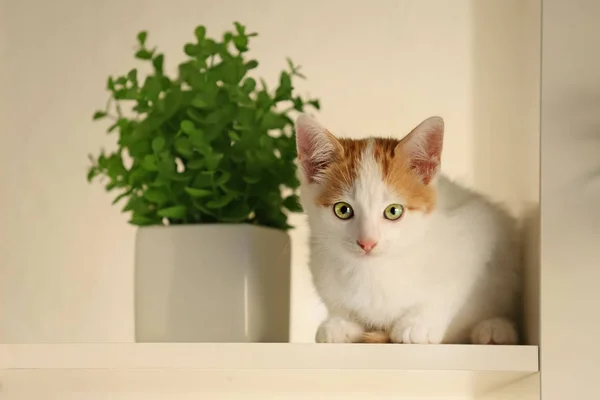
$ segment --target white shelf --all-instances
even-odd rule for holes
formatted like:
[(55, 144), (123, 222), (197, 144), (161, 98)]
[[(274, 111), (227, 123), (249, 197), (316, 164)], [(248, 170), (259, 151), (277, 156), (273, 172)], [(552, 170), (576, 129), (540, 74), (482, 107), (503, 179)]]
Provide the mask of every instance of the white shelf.
[(375, 393), (392, 396), (409, 395), (470, 396), (504, 388), (526, 377), (533, 378), (529, 391), (537, 388), (538, 373), (538, 347), (532, 346), (381, 345), (257, 344), (18, 344), (0, 346), (0, 398), (3, 393), (65, 393), (70, 392), (111, 393), (111, 399), (129, 398), (131, 393), (144, 393), (144, 399), (171, 398), (165, 394), (181, 396), (185, 394), (211, 393), (211, 398), (238, 398), (225, 396), (243, 393), (242, 398), (249, 399), (251, 395), (285, 393)]

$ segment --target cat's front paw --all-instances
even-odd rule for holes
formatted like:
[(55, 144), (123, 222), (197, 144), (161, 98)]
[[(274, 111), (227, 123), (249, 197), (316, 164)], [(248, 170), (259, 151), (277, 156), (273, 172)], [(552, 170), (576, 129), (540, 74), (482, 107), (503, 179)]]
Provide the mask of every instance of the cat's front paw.
[(338, 317), (330, 318), (324, 321), (319, 327), (316, 334), (316, 343), (355, 343), (360, 342), (365, 329), (360, 325), (354, 322)]
[(441, 344), (445, 333), (444, 326), (422, 318), (414, 317), (409, 316), (401, 319), (395, 323), (390, 333), (390, 340), (395, 343), (416, 344)]

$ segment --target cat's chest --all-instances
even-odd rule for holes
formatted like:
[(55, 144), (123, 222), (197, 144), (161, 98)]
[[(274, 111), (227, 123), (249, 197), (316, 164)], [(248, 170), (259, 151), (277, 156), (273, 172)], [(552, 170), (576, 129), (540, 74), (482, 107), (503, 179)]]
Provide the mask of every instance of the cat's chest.
[(424, 286), (418, 277), (408, 277), (402, 273), (398, 265), (378, 265), (375, 269), (362, 266), (337, 272), (330, 282), (335, 282), (329, 289), (330, 301), (340, 305), (357, 318), (375, 326), (384, 326), (388, 325), (401, 316), (409, 309), (422, 300)]

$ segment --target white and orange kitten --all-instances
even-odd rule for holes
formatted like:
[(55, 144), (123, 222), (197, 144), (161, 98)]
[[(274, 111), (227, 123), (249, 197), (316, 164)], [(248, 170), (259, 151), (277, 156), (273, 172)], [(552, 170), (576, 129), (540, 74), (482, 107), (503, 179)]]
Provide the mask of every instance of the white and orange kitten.
[(522, 279), (521, 259), (516, 222), (509, 214), (483, 197), (453, 182), (439, 173), (444, 131), (444, 121), (437, 116), (425, 120), (401, 140), (378, 138), (355, 140), (336, 137), (308, 115), (301, 115), (296, 122), (297, 145), (301, 184), (301, 200), (308, 217), (310, 232), (310, 267), (316, 289), (328, 311), (328, 317), (318, 328), (315, 341), (330, 343), (353, 342), (517, 344), (519, 340), (517, 322), (519, 317)]

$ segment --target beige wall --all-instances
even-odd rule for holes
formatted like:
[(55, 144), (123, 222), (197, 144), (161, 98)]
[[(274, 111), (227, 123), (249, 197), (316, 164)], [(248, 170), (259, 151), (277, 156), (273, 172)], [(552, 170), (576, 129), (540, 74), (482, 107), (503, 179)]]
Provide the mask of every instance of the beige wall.
[[(299, 89), (322, 98), (321, 119), (333, 132), (357, 137), (371, 134), (402, 135), (427, 116), (438, 114), (446, 119), (447, 132), (443, 164), (445, 172), (508, 203), (518, 213), (525, 201), (537, 201), (536, 145), (537, 93), (530, 66), (536, 59), (537, 44), (527, 40), (535, 13), (525, 11), (538, 1), (390, 0), (350, 3), (338, 0), (300, 2), (268, 0), (245, 2), (230, 0), (121, 1), (25, 0), (1, 2), (0, 33), (1, 118), (0, 123), (0, 209), (2, 213), (0, 246), (0, 342), (97, 341), (130, 341), (133, 337), (133, 230), (99, 185), (85, 184), (86, 153), (113, 142), (103, 134), (103, 127), (90, 121), (91, 113), (105, 102), (104, 83), (107, 75), (125, 71), (132, 65), (131, 51), (137, 31), (148, 28), (151, 40), (167, 53), (167, 61), (172, 66), (198, 23), (206, 24), (211, 33), (219, 33), (237, 19), (261, 33), (252, 46), (252, 55), (261, 61), (260, 74), (273, 81), (289, 56), (302, 65), (308, 79)], [(305, 229), (300, 217), (295, 217), (293, 275), (294, 283), (292, 340), (311, 341), (322, 312), (312, 290), (306, 264)]]
[(600, 3), (593, 0), (579, 0), (567, 2), (558, 0), (545, 0), (543, 12), (542, 109), (541, 129), (542, 135), (542, 240), (541, 244), (542, 294), (541, 325), (542, 395), (544, 400), (583, 399), (600, 399), (600, 386), (598, 382), (600, 351), (598, 340), (600, 333), (600, 318), (598, 288), (600, 277), (600, 129)]

